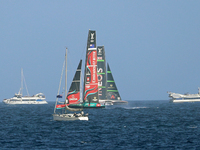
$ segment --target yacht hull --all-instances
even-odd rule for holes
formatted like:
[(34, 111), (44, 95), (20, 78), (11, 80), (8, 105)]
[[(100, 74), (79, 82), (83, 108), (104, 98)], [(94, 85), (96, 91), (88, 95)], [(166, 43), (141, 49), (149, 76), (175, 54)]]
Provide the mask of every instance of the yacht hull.
[(117, 100), (100, 100), (98, 101), (102, 104), (109, 105), (121, 105), (128, 104), (128, 102), (127, 101)]
[(197, 94), (182, 94), (170, 92), (166, 92), (168, 93), (170, 98), (171, 98), (170, 101), (171, 102), (175, 103), (190, 102), (200, 102), (200, 87), (199, 89), (198, 87), (199, 91)]
[(77, 104), (69, 104), (68, 107), (73, 108), (105, 108), (105, 105), (100, 104), (96, 103), (81, 103)]
[(174, 99), (169, 101), (175, 103), (189, 102), (200, 102), (200, 99), (191, 99), (193, 100), (189, 99), (181, 99), (183, 100), (177, 99), (179, 100)]
[(88, 119), (89, 121), (88, 116), (84, 116), (79, 114), (80, 115), (68, 114), (53, 114), (53, 120), (58, 121), (68, 121), (83, 120), (88, 121)]
[(6, 104), (49, 104), (44, 100), (14, 100), (6, 99), (2, 101)]

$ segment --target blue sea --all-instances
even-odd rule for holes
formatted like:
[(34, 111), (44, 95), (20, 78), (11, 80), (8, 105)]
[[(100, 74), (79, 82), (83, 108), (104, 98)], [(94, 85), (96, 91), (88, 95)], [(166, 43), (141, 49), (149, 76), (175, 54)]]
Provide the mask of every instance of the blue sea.
[(183, 103), (175, 104), (165, 100), (155, 101), (129, 101), (128, 105), (116, 106), (109, 106), (104, 109), (85, 109), (84, 112), (89, 114), (89, 121), (73, 121), (69, 122), (57, 121), (53, 121), (52, 116), (54, 108), (54, 102), (50, 102), (46, 105), (6, 105), (0, 102), (0, 145), (1, 149), (79, 149), (83, 150), (92, 149), (134, 149), (138, 150), (143, 149), (168, 149), (166, 150), (175, 149), (200, 149), (200, 103)]

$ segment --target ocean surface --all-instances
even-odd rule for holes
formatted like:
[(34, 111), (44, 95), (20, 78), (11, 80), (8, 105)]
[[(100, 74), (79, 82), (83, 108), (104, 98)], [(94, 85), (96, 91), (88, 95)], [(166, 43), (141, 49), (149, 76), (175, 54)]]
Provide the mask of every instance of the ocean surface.
[(89, 149), (168, 149), (166, 150), (175, 149), (200, 149), (200, 103), (183, 103), (175, 104), (165, 100), (155, 101), (129, 101), (128, 105), (109, 106), (104, 109), (85, 109), (84, 112), (89, 114), (89, 121), (53, 121), (52, 116), (54, 108), (54, 102), (50, 102), (46, 105), (7, 105), (0, 102), (0, 148), (3, 149), (82, 149), (80, 150)]

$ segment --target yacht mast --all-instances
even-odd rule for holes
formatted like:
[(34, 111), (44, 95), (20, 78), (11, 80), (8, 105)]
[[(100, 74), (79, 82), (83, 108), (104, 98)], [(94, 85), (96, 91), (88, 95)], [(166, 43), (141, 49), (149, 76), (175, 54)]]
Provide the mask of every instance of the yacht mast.
[(65, 103), (67, 104), (68, 103), (67, 94), (67, 48), (66, 48), (65, 61)]
[(24, 95), (23, 94), (23, 68), (21, 68), (21, 89), (20, 94)]

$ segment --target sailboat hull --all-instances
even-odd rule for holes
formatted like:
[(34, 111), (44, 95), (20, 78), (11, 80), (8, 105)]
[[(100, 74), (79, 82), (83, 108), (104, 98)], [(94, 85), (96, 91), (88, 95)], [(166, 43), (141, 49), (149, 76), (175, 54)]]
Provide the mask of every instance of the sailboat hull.
[(83, 120), (88, 121), (88, 119), (89, 121), (88, 116), (84, 116), (80, 114), (74, 115), (76, 114), (53, 114), (53, 120), (58, 121), (68, 121)]
[(84, 102), (86, 103), (72, 104), (68, 105), (68, 107), (73, 108), (105, 108), (105, 105), (104, 105), (97, 103), (88, 103)]
[[(53, 120), (58, 121), (67, 121), (84, 120), (89, 120), (88, 118), (88, 114), (84, 115), (84, 112), (82, 111), (82, 107), (81, 109), (76, 109), (70, 108), (68, 107), (68, 103), (75, 102), (77, 103), (79, 101), (80, 97), (80, 84), (81, 72), (81, 68), (82, 60), (80, 60), (80, 62), (78, 66), (77, 70), (75, 74), (69, 91), (67, 95), (67, 50), (66, 48), (65, 63), (65, 100), (64, 104), (59, 102), (58, 101), (58, 97), (62, 97), (59, 94), (61, 84), (61, 79), (60, 81), (59, 89), (58, 92), (55, 107), (54, 109)], [(56, 109), (62, 109), (65, 108), (65, 113), (60, 114), (56, 113)], [(75, 114), (77, 113), (72, 114), (66, 113), (68, 111), (81, 111), (81, 113)], [(61, 78), (62, 80), (63, 69), (62, 71)], [(63, 68), (64, 70), (64, 66), (63, 64)]]
[(102, 104), (109, 105), (124, 105), (129, 103), (127, 101), (117, 100), (100, 100), (98, 101)]
[(127, 101), (117, 100), (112, 100), (113, 105), (121, 105), (128, 104), (128, 102)]

